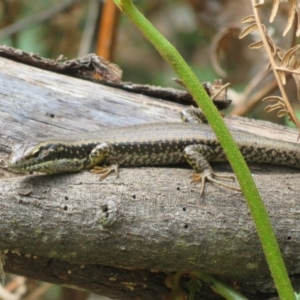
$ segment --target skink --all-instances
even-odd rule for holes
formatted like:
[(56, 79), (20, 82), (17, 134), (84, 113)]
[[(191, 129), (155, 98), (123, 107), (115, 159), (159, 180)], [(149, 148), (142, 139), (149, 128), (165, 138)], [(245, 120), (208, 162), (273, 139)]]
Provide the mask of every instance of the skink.
[[(207, 124), (187, 123), (156, 123), (152, 124), (113, 128), (105, 128), (95, 134), (83, 134), (81, 138), (75, 138), (51, 139), (43, 141), (30, 140), (14, 146), (9, 162), (9, 167), (18, 171), (25, 172), (37, 171), (47, 173), (75, 172), (85, 169), (93, 169), (97, 173), (102, 173), (101, 177), (104, 178), (114, 170), (118, 176), (118, 166), (148, 166), (176, 164), (188, 162), (195, 171), (193, 181), (202, 181), (201, 192), (202, 194), (205, 181), (210, 181), (232, 189), (240, 190), (214, 178), (219, 176), (213, 172), (209, 162), (219, 162), (227, 160), (225, 155), (211, 128)], [(300, 145), (296, 142), (287, 142), (263, 137), (243, 131), (233, 130), (232, 134), (247, 162), (282, 165), (300, 168)]]

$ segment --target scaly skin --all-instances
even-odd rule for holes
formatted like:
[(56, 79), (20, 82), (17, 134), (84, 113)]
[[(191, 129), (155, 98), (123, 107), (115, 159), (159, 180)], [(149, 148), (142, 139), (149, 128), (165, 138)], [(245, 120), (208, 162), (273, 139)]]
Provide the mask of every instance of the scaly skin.
[[(72, 172), (95, 168), (97, 173), (102, 173), (102, 179), (114, 171), (118, 171), (118, 166), (139, 166), (179, 164), (187, 161), (197, 173), (193, 178), (193, 181), (202, 181), (201, 193), (203, 192), (204, 184), (207, 180), (232, 189), (239, 190), (213, 178), (219, 176), (211, 170), (209, 162), (218, 161), (226, 161), (226, 157), (210, 127), (206, 124), (180, 123), (158, 123), (115, 128), (106, 128), (94, 134), (88, 134), (81, 138), (68, 138), (40, 141), (28, 141), (14, 146), (9, 162), (9, 167), (21, 172), (28, 172), (35, 171), (47, 173), (55, 173)], [(247, 162), (265, 163), (295, 167), (300, 167), (300, 144), (261, 137), (244, 131), (234, 130), (232, 134)], [(108, 168), (97, 168), (106, 164)]]

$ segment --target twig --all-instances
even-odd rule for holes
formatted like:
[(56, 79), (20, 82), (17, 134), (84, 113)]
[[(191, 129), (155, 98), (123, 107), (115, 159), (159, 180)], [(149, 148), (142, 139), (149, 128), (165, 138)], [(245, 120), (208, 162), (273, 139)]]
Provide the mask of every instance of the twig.
[(104, 5), (103, 10), (99, 24), (96, 54), (102, 57), (107, 60), (112, 60), (113, 52), (115, 44), (116, 35), (119, 18), (120, 12), (117, 8), (113, 1), (114, 0), (106, 0)]

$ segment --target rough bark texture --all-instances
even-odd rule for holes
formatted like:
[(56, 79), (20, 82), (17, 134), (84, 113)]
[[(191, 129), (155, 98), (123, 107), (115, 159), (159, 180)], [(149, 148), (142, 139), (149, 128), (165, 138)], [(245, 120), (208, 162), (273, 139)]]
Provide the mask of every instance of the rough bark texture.
[[(42, 175), (15, 175), (4, 169), (0, 181), (0, 250), (8, 250), (5, 271), (30, 276), (46, 281), (79, 287), (115, 298), (128, 299), (157, 299), (169, 291), (163, 284), (163, 273), (184, 269), (201, 270), (238, 283), (243, 289), (266, 291), (273, 286), (252, 220), (242, 194), (207, 184), (204, 196), (199, 196), (199, 186), (189, 184), (189, 177), (192, 173), (192, 169), (168, 168), (142, 168), (128, 169), (122, 168), (119, 180), (112, 176), (100, 182), (97, 176), (86, 172), (48, 176)], [(177, 114), (182, 108), (178, 105), (78, 79), (45, 71), (1, 58), (0, 63), (1, 96), (0, 101), (0, 159), (7, 160), (12, 142), (25, 140), (34, 137), (49, 137), (101, 130), (102, 126), (118, 126), (160, 121), (180, 121)], [(299, 273), (300, 262), (299, 255), (300, 210), (298, 205), (300, 188), (299, 184), (300, 174), (295, 169), (253, 165), (252, 171), (272, 219), (284, 258), (291, 274)], [(291, 130), (285, 131), (279, 126), (236, 118), (228, 121), (233, 126), (293, 141), (297, 141), (297, 133)], [(230, 172), (229, 164), (216, 164), (214, 169)]]

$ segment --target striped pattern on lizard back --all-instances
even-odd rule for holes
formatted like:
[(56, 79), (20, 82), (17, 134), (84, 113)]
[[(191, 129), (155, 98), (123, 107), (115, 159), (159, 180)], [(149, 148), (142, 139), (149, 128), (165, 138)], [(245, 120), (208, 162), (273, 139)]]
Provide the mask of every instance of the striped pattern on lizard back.
[[(207, 124), (184, 123), (157, 123), (116, 128), (106, 128), (94, 134), (87, 134), (82, 138), (64, 137), (60, 139), (41, 141), (28, 141), (14, 146), (9, 162), (9, 167), (18, 171), (24, 172), (37, 171), (47, 173), (75, 172), (84, 169), (93, 169), (93, 172), (101, 174), (100, 178), (103, 179), (114, 171), (118, 177), (118, 166), (130, 166), (178, 164), (187, 161), (197, 173), (191, 176), (193, 182), (202, 182), (200, 194), (203, 194), (205, 182), (209, 181), (234, 190), (241, 190), (213, 178), (233, 178), (233, 176), (214, 173), (209, 163), (213, 161), (227, 161), (226, 157), (211, 128)], [(232, 134), (243, 155), (248, 162), (261, 163), (268, 163), (296, 167), (300, 167), (300, 149), (299, 144), (261, 137), (244, 131), (232, 130)]]
[[(84, 138), (73, 137), (63, 137), (62, 139), (48, 140), (43, 142), (38, 140), (26, 142), (15, 146), (13, 161), (27, 155), (24, 153), (39, 144), (48, 145), (55, 151), (45, 159), (73, 159), (84, 160), (96, 146), (102, 143), (109, 144), (114, 152), (115, 157), (108, 154), (102, 163), (109, 164), (116, 160), (120, 166), (130, 166), (153, 165), (176, 164), (184, 162), (183, 149), (188, 146), (196, 144), (210, 146), (207, 151), (211, 151), (208, 161), (226, 161), (227, 159), (214, 134), (209, 126), (205, 124), (181, 123), (157, 123), (153, 124), (149, 124), (115, 128), (105, 128), (97, 133), (87, 134)], [(300, 145), (296, 143), (286, 142), (262, 137), (243, 131), (235, 130), (231, 130), (233, 136), (245, 158), (248, 162), (269, 163), (296, 167), (300, 167)], [(92, 168), (88, 161), (84, 161), (77, 170), (87, 168)]]

